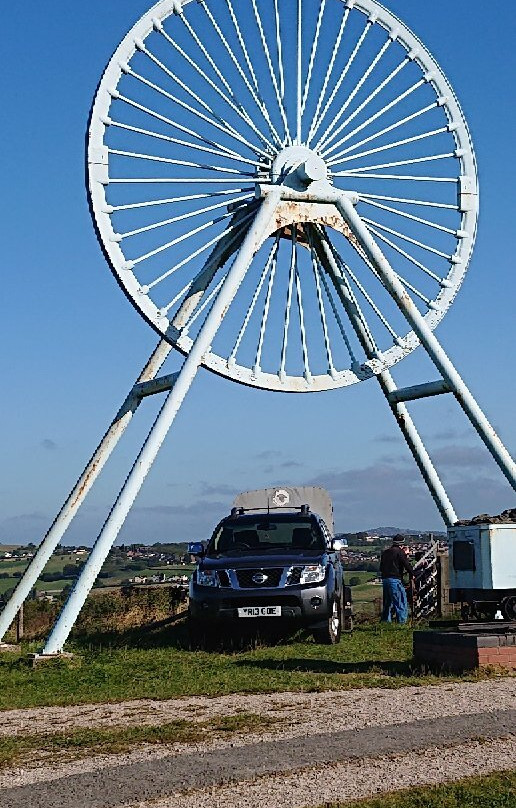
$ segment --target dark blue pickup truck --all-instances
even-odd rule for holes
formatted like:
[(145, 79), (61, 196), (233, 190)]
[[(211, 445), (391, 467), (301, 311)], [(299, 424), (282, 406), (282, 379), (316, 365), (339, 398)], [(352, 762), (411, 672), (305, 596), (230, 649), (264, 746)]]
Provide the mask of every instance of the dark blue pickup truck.
[(253, 621), (281, 621), (299, 624), (309, 629), (318, 643), (333, 644), (339, 642), (343, 630), (350, 631), (352, 627), (351, 597), (349, 587), (345, 586), (340, 556), (341, 542), (334, 540), (323, 519), (304, 505), (292, 509), (283, 507), (258, 513), (235, 507), (217, 526), (207, 545), (196, 543), (189, 545), (190, 552), (197, 557), (197, 566), (190, 583), (189, 615), (193, 628), (206, 629), (207, 624), (230, 620), (235, 624)]

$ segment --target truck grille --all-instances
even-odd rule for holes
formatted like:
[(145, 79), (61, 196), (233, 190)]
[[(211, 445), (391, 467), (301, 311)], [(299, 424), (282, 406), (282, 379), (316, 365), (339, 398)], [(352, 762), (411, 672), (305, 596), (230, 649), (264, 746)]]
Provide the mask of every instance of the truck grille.
[[(237, 569), (236, 574), (238, 582), (240, 588), (247, 588), (251, 589), (262, 588), (269, 588), (278, 586), (283, 572), (283, 568), (267, 568), (263, 569), (257, 568), (252, 569)], [(259, 576), (264, 576), (265, 580), (261, 581)]]

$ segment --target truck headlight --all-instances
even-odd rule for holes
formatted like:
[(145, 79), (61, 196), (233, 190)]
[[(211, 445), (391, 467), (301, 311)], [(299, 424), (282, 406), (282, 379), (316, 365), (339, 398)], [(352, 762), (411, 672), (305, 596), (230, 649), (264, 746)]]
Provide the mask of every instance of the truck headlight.
[(289, 570), (287, 577), (287, 585), (315, 584), (324, 581), (326, 573), (325, 565), (317, 564), (315, 565), (310, 565), (291, 567)]
[(218, 577), (216, 571), (212, 570), (205, 570), (207, 571), (197, 570), (197, 584), (201, 586), (214, 587), (219, 587), (219, 582)]

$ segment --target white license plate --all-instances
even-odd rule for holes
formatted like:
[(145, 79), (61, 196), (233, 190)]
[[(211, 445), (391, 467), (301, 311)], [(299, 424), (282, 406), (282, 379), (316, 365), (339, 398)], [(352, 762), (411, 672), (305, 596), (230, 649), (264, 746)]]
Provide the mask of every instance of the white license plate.
[(238, 608), (238, 616), (246, 618), (273, 617), (281, 617), (281, 606), (264, 606), (254, 607), (248, 606), (250, 607), (244, 607)]

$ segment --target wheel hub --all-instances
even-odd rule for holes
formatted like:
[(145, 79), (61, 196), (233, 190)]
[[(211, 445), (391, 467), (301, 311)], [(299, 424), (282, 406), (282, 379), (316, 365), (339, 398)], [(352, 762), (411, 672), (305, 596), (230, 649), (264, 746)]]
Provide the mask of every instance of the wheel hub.
[(270, 174), (273, 184), (280, 182), (284, 185), (299, 191), (305, 191), (312, 183), (327, 180), (328, 170), (325, 161), (313, 150), (305, 146), (293, 145), (281, 150), (273, 161)]

